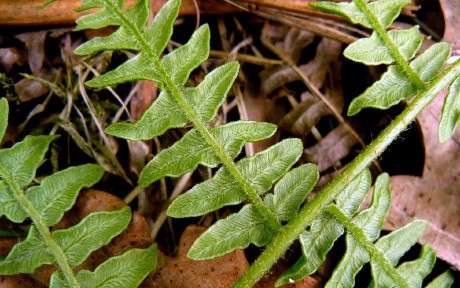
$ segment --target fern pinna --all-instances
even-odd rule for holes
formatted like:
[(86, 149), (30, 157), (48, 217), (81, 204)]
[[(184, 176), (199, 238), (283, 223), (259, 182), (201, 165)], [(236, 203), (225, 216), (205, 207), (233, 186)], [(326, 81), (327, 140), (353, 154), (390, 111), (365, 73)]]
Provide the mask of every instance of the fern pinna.
[[(140, 174), (139, 187), (146, 187), (163, 176), (176, 177), (196, 169), (199, 164), (213, 168), (222, 165), (211, 179), (196, 185), (173, 202), (168, 209), (168, 215), (175, 217), (187, 217), (203, 215), (227, 205), (235, 205), (250, 200), (239, 212), (217, 222), (196, 240), (188, 255), (192, 259), (209, 259), (252, 244), (266, 248), (235, 286), (250, 287), (278, 260), (296, 239), (301, 243), (302, 254), (297, 262), (277, 280), (278, 285), (299, 280), (316, 271), (337, 238), (346, 231), (347, 251), (327, 284), (330, 287), (354, 285), (354, 277), (366, 262), (370, 262), (373, 278), (371, 286), (418, 287), (433, 267), (435, 256), (433, 249), (426, 243), (418, 259), (398, 265), (399, 258), (418, 240), (426, 225), (425, 221), (417, 220), (383, 237), (378, 237), (390, 203), (389, 176), (383, 173), (376, 181), (372, 202), (368, 208), (358, 211), (372, 182), (367, 167), (443, 89), (455, 81), (444, 108), (439, 137), (444, 141), (450, 137), (459, 119), (458, 88), (460, 65), (458, 61), (439, 73), (450, 53), (449, 44), (437, 43), (414, 59), (422, 41), (416, 27), (407, 30), (385, 31), (409, 1), (401, 0), (380, 0), (372, 3), (362, 0), (357, 0), (352, 3), (336, 3), (322, 2), (314, 4), (316, 8), (344, 16), (353, 22), (375, 30), (371, 37), (357, 41), (346, 49), (345, 54), (348, 58), (371, 65), (392, 64), (382, 78), (351, 103), (348, 113), (352, 115), (367, 107), (386, 108), (412, 96), (417, 95), (404, 111), (338, 176), (304, 206), (305, 199), (314, 187), (319, 176), (315, 164), (306, 164), (293, 168), (304, 150), (300, 139), (286, 139), (251, 157), (234, 162), (245, 143), (266, 139), (274, 133), (276, 128), (274, 124), (240, 121), (209, 128), (211, 123), (238, 73), (238, 62), (227, 63), (209, 73), (197, 87), (184, 87), (191, 72), (208, 58), (210, 31), (206, 24), (197, 29), (186, 44), (163, 56), (164, 50), (172, 34), (173, 24), (178, 14), (181, 0), (170, 0), (158, 13), (151, 24), (146, 25), (149, 17), (148, 0), (143, 0), (125, 10), (123, 0), (84, 0), (82, 9), (99, 8), (103, 9), (78, 19), (77, 30), (119, 26), (118, 30), (109, 36), (95, 38), (81, 45), (74, 53), (85, 55), (100, 51), (125, 49), (136, 51), (136, 55), (117, 68), (87, 82), (89, 87), (101, 87), (142, 79), (156, 81), (162, 91), (158, 98), (136, 123), (116, 123), (105, 129), (108, 134), (132, 140), (145, 140), (161, 135), (169, 129), (183, 127), (192, 122), (194, 127), (180, 140), (154, 157)], [(431, 282), (430, 287), (449, 287), (453, 277), (446, 272)]]

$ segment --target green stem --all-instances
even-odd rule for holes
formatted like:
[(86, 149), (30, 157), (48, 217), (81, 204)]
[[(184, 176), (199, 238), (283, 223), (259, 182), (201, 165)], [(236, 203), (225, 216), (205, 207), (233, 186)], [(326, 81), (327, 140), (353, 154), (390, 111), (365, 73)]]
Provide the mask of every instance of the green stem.
[(42, 220), (40, 213), (35, 208), (32, 203), (28, 200), (23, 191), (14, 179), (10, 172), (0, 163), (0, 175), (9, 187), (15, 198), (33, 222), (48, 249), (53, 255), (70, 287), (80, 287), (62, 249), (53, 238), (47, 226)]
[(221, 160), (224, 165), (229, 171), (235, 180), (241, 187), (248, 198), (254, 205), (260, 215), (266, 220), (268, 225), (273, 232), (277, 232), (281, 226), (274, 212), (264, 203), (250, 183), (238, 168), (230, 155), (226, 152), (224, 148), (209, 131), (194, 108), (187, 102), (179, 88), (171, 79), (170, 75), (163, 69), (159, 60), (139, 30), (126, 18), (124, 14), (115, 7), (111, 1), (106, 1), (107, 7), (111, 9), (118, 16), (122, 22), (124, 27), (128, 28), (133, 34), (141, 46), (142, 50), (147, 54), (155, 70), (159, 75), (166, 89), (174, 98), (183, 111), (193, 123), (198, 131), (214, 152)]
[(416, 117), (420, 113), (428, 106), (437, 95), (455, 79), (460, 76), (460, 59), (439, 75), (431, 82), (427, 91), (423, 93), (419, 93), (400, 115), (385, 128), (373, 142), (365, 149), (350, 163), (346, 169), (327, 185), (309, 202), (300, 211), (290, 222), (281, 228), (279, 232), (266, 247), (264, 251), (238, 281), (235, 287), (251, 287), (262, 277), (265, 272), (269, 270), (284, 253), (298, 236), (305, 231), (306, 227), (323, 212), (336, 196), (375, 159), (381, 154)]
[(388, 261), (384, 256), (374, 245), (367, 237), (361, 228), (354, 223), (340, 208), (335, 205), (331, 205), (327, 207), (326, 211), (332, 215), (346, 227), (347, 231), (351, 233), (356, 240), (368, 251), (373, 259), (377, 261), (390, 278), (392, 278), (397, 287), (410, 287), (407, 282)]
[(426, 85), (414, 70), (410, 66), (407, 61), (401, 53), (395, 43), (389, 37), (386, 30), (375, 15), (369, 8), (365, 0), (353, 0), (358, 7), (366, 16), (366, 17), (371, 24), (372, 28), (377, 34), (384, 44), (389, 50), (391, 54), (395, 60), (398, 66), (400, 66), (412, 82), (416, 85), (419, 90), (426, 91)]

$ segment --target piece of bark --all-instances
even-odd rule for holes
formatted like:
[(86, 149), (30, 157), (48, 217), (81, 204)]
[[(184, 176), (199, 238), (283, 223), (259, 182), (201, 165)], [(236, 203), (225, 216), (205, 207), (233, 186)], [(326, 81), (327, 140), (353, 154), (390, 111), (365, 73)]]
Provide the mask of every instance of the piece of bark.
[[(46, 2), (46, 0), (41, 1), (35, 0), (18, 0), (14, 1), (0, 1), (0, 26), (52, 26), (75, 25), (75, 20), (81, 16), (89, 13), (89, 10), (79, 13), (74, 10), (81, 7), (81, 0), (60, 0), (52, 3), (44, 9), (39, 9), (40, 6)], [(241, 11), (237, 8), (221, 2), (206, 0), (197, 0), (200, 14), (209, 13), (221, 14)], [(196, 11), (193, 0), (184, 0), (181, 7), (180, 15), (195, 15)], [(168, 1), (164, 0), (156, 0), (151, 2), (151, 9), (153, 14), (157, 13), (162, 6)], [(129, 6), (137, 2), (137, 0), (127, 0), (127, 5)]]

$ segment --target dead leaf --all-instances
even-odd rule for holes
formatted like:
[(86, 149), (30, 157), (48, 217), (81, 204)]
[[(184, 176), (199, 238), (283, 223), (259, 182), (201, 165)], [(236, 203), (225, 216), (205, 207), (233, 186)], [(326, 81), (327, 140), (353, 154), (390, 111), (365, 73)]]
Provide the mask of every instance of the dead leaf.
[(27, 51), (28, 57), (28, 63), (33, 75), (37, 75), (40, 70), (42, 69), (45, 58), (45, 41), (48, 31), (43, 31), (29, 32), (17, 35), (16, 38), (22, 41), (25, 45)]
[[(340, 42), (327, 38), (323, 38), (318, 45), (315, 56), (312, 60), (305, 64), (299, 65), (300, 70), (304, 73), (306, 77), (310, 79), (311, 83), (319, 89), (322, 88), (326, 79), (326, 75), (329, 70), (331, 65), (337, 62), (341, 54), (342, 49), (342, 45)], [(278, 65), (273, 68), (265, 70), (261, 73), (261, 77), (262, 85), (261, 90), (264, 95), (268, 95), (278, 88), (288, 83), (301, 80), (300, 76), (288, 65)], [(301, 52), (301, 50), (295, 51), (291, 49), (290, 52), (295, 54)], [(301, 49), (305, 47), (296, 45), (298, 46), (294, 46)], [(277, 46), (281, 46), (277, 42)]]
[(18, 94), (20, 102), (26, 102), (39, 97), (43, 95), (49, 91), (49, 87), (48, 87), (37, 81), (26, 79), (24, 78), (15, 84), (15, 88)]
[(20, 50), (15, 47), (9, 47), (7, 48), (0, 48), (0, 61), (1, 65), (5, 68), (6, 72), (10, 71), (14, 64), (22, 65), (24, 64), (25, 56), (23, 55), (22, 54)]
[[(297, 105), (280, 121), (279, 126), (285, 130), (290, 132), (299, 137), (303, 137), (309, 134), (314, 126), (321, 120), (321, 118), (332, 114), (331, 110), (327, 106), (327, 105), (308, 91), (301, 94), (301, 102)], [(330, 87), (327, 88), (324, 96), (328, 98), (329, 102), (340, 112), (342, 111), (344, 104), (343, 93), (339, 84), (334, 80)]]
[(459, 28), (460, 30), (460, 2), (457, 0), (439, 0), (441, 7), (442, 12), (444, 16), (445, 26), (444, 32), (442, 40), (454, 44), (460, 45)]
[(319, 142), (313, 146), (305, 149), (304, 154), (308, 162), (317, 163), (319, 172), (322, 172), (332, 167), (340, 168), (341, 167), (338, 163), (341, 159), (348, 155), (353, 146), (358, 144), (357, 140), (349, 131), (345, 125), (341, 124), (329, 133)]
[(415, 219), (426, 219), (429, 223), (429, 227), (421, 239), (422, 243), (427, 242), (432, 244), (437, 253), (438, 257), (460, 269), (460, 211), (459, 207), (460, 195), (460, 166), (457, 161), (460, 157), (460, 129), (457, 129), (452, 139), (441, 145), (438, 139), (438, 125), (440, 118), (441, 108), (443, 104), (444, 95), (438, 96), (428, 108), (420, 114), (418, 118), (425, 143), (425, 163), (422, 177), (400, 175), (391, 177), (393, 201), (384, 229), (394, 230)]
[(153, 287), (160, 287), (177, 288), (181, 287), (185, 288), (190, 287), (203, 288), (207, 287), (212, 288), (224, 288), (231, 287), (243, 274), (249, 266), (249, 264), (242, 250), (238, 250), (220, 257), (214, 259), (203, 261), (197, 261), (189, 259), (186, 255), (193, 243), (207, 228), (195, 225), (190, 225), (184, 231), (179, 241), (178, 252), (175, 258), (167, 256), (159, 252), (158, 264), (158, 268), (152, 280)]

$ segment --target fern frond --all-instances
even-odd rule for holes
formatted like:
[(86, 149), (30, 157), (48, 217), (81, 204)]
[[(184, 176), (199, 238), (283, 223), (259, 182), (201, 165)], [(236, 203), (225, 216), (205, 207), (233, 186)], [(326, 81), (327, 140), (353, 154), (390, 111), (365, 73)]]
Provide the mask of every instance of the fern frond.
[[(217, 171), (213, 178), (196, 185), (184, 194), (179, 196), (169, 207), (167, 211), (168, 215), (177, 218), (199, 216), (216, 210), (227, 205), (236, 205), (247, 199), (242, 189), (234, 179), (227, 169), (224, 167)], [(259, 153), (250, 158), (243, 159), (237, 163), (237, 167), (250, 183), (258, 194), (264, 193), (291, 168), (301, 155), (303, 148), (300, 139), (286, 139)]]
[[(214, 258), (237, 249), (247, 248), (251, 243), (260, 248), (267, 244), (273, 236), (273, 232), (269, 228), (265, 220), (259, 216), (253, 204), (249, 204), (244, 206), (240, 211), (224, 219), (218, 221), (200, 236), (194, 243), (189, 251), (188, 256), (192, 259), (201, 260)], [(297, 213), (308, 194), (311, 192), (319, 177), (317, 166), (313, 164), (305, 164), (290, 171), (277, 183), (274, 189), (274, 194), (269, 193), (265, 196), (264, 201), (275, 213), (280, 221), (288, 221)]]
[[(122, 232), (128, 224), (131, 218), (130, 208), (126, 207), (116, 211), (110, 212), (105, 211), (92, 213), (86, 217), (79, 223), (71, 228), (53, 231), (52, 236), (64, 252), (67, 260), (70, 266), (78, 266), (88, 257), (90, 253), (109, 243), (112, 238)], [(12, 250), (4, 260), (0, 262), (0, 270), (2, 275), (9, 275), (23, 273), (30, 273), (34, 272), (36, 268), (46, 264), (52, 264), (56, 261), (53, 256), (49, 251), (44, 241), (37, 230), (32, 227), (26, 239), (14, 246)]]
[[(398, 103), (402, 100), (406, 100), (415, 95), (418, 89), (416, 85), (405, 75), (402, 69), (397, 66), (393, 65), (382, 75), (381, 79), (377, 81), (362, 94), (354, 99), (351, 103), (348, 110), (348, 115), (352, 116), (358, 113), (361, 109), (371, 107), (381, 109), (386, 109)], [(434, 78), (446, 62), (451, 52), (450, 45), (446, 43), (438, 43), (433, 45), (423, 53), (412, 61), (410, 65), (420, 76), (423, 81), (429, 81)]]
[[(213, 168), (219, 164), (220, 160), (206, 143), (197, 130), (192, 130), (186, 134), (177, 142), (169, 148), (163, 150), (145, 166), (140, 175), (139, 182), (140, 187), (145, 187), (153, 182), (166, 176), (177, 177), (191, 171), (195, 170), (199, 164)], [(232, 157), (236, 157), (241, 151), (245, 143), (250, 142), (259, 141), (268, 138), (274, 134), (276, 130), (276, 126), (272, 124), (247, 121), (238, 121), (215, 127), (210, 129), (210, 132)], [(191, 147), (193, 147), (193, 153), (191, 153)]]
[[(365, 263), (371, 261), (373, 279), (376, 283), (385, 287), (392, 286), (395, 282), (400, 287), (414, 287), (407, 283), (421, 281), (431, 270), (435, 259), (433, 250), (429, 248), (422, 254), (422, 258), (418, 262), (401, 264), (397, 269), (392, 268), (404, 254), (422, 235), (427, 225), (426, 221), (415, 221), (379, 239), (374, 246), (373, 242), (377, 239), (386, 216), (390, 203), (389, 177), (386, 173), (377, 178), (373, 198), (370, 207), (351, 219), (346, 211), (334, 204), (328, 207), (327, 212), (347, 228), (347, 249), (345, 255), (328, 282), (326, 287), (354, 287), (354, 278)], [(315, 252), (311, 254), (304, 254), (304, 258), (308, 261), (315, 256)], [(420, 274), (407, 275), (407, 271), (417, 272)], [(285, 275), (279, 280), (293, 279), (297, 278), (289, 278)], [(297, 274), (304, 271), (297, 269)]]
[[(89, 81), (87, 85), (97, 87), (116, 84), (126, 81), (144, 79), (156, 81), (163, 90), (162, 95), (163, 100), (151, 106), (147, 113), (136, 123), (119, 123), (107, 128), (107, 132), (128, 139), (147, 139), (162, 134), (168, 129), (182, 127), (189, 121), (193, 122), (196, 129), (206, 143), (216, 155), (250, 200), (256, 204), (256, 208), (263, 217), (267, 219), (271, 230), (278, 230), (280, 225), (272, 211), (266, 206), (233, 161), (233, 158), (206, 126), (207, 122), (214, 118), (227, 93), (235, 79), (239, 64), (231, 63), (219, 68), (209, 75), (205, 79), (198, 87), (182, 89), (192, 70), (205, 61), (209, 55), (210, 30), (206, 24), (195, 31), (187, 43), (159, 59), (159, 51), (155, 51), (152, 47), (165, 47), (165, 43), (169, 38), (171, 32), (169, 28), (163, 32), (150, 27), (155, 24), (159, 27), (172, 27), (177, 10), (180, 5), (180, 0), (172, 0), (160, 10), (154, 22), (145, 29), (139, 25), (142, 21), (134, 18), (133, 7), (123, 11), (124, 0), (116, 4), (109, 1), (97, 1), (90, 4), (85, 1), (84, 9), (96, 6), (104, 9), (99, 12), (104, 17), (104, 21), (94, 20), (94, 16), (84, 17), (77, 21), (80, 28), (93, 28), (92, 23), (96, 21), (95, 28), (104, 27), (114, 23), (114, 19), (118, 20), (116, 26), (121, 26), (107, 41), (102, 38), (93, 39), (77, 49), (75, 53), (84, 54), (94, 53), (103, 49), (119, 49), (114, 45), (106, 43), (121, 43), (132, 40), (134, 42), (132, 50), (140, 51), (137, 55), (117, 68)], [(125, 33), (117, 32), (126, 28), (133, 39), (125, 37)], [(144, 177), (140, 185), (147, 185), (152, 182)], [(145, 7), (146, 1), (141, 1), (134, 7)], [(160, 41), (158, 45), (153, 45), (152, 41)], [(139, 132), (142, 128), (148, 126), (145, 131)]]
[[(156, 245), (152, 245), (146, 249), (131, 249), (121, 255), (109, 259), (97, 267), (93, 272), (85, 270), (81, 270), (77, 275), (77, 280), (81, 287), (138, 287), (144, 278), (156, 267), (157, 261), (157, 249)], [(53, 272), (50, 282), (50, 288), (56, 288), (65, 287), (65, 282), (60, 271)]]
[[(115, 211), (102, 211), (90, 214), (84, 218), (76, 225), (66, 229), (56, 230), (50, 233), (49, 227), (58, 223), (66, 212), (74, 205), (80, 189), (94, 185), (103, 176), (104, 170), (99, 166), (92, 164), (83, 165), (66, 169), (44, 178), (39, 185), (26, 188), (35, 177), (36, 171), (42, 162), (51, 142), (57, 138), (56, 136), (27, 136), (23, 141), (16, 143), (13, 147), (0, 150), (0, 216), (5, 216), (10, 220), (17, 223), (22, 223), (27, 216), (33, 221), (25, 240), (15, 245), (6, 257), (0, 261), (0, 275), (10, 275), (24, 273), (32, 273), (39, 267), (46, 264), (58, 264), (59, 268), (54, 274), (61, 276), (59, 287), (67, 286), (78, 287), (102, 287), (83, 284), (73, 273), (72, 268), (84, 262), (92, 252), (106, 245), (126, 228), (131, 219), (131, 210), (127, 206)], [(106, 274), (112, 272), (116, 265), (120, 268), (138, 269), (139, 267), (122, 258), (117, 262), (104, 262), (100, 267), (106, 267), (99, 272), (99, 277), (112, 278), (120, 283), (120, 275)], [(0, 99), (1, 123), (7, 123), (8, 107), (5, 99)], [(135, 287), (148, 273), (135, 272), (132, 278), (135, 284), (126, 287)], [(149, 255), (150, 259), (156, 255), (153, 251), (143, 250), (137, 253)], [(151, 271), (154, 267), (150, 264), (141, 269)], [(5, 127), (0, 127), (3, 132)]]
[[(184, 127), (188, 123), (188, 119), (174, 100), (166, 92), (162, 92), (159, 97), (142, 116), (137, 122), (131, 123), (116, 123), (110, 126), (106, 129), (106, 133), (115, 136), (133, 140), (151, 139), (166, 132), (168, 129)], [(235, 61), (222, 66), (209, 73), (197, 88), (189, 88), (184, 91), (184, 96), (189, 104), (195, 108), (203, 122), (208, 122), (214, 118), (225, 97), (237, 75), (239, 65)]]
[[(348, 46), (344, 51), (344, 56), (356, 62), (360, 62), (369, 65), (391, 64), (395, 62), (395, 60), (390, 51), (384, 44), (376, 33), (374, 33), (368, 38), (360, 39)], [(397, 30), (389, 31), (388, 35), (392, 41), (396, 44), (404, 58), (409, 61), (419, 49), (423, 41), (423, 37), (419, 32), (418, 25), (411, 28), (404, 30)]]
[[(300, 207), (318, 179), (318, 173), (315, 165), (304, 165), (291, 170), (304, 150), (300, 139), (287, 139), (251, 157), (234, 162), (245, 143), (267, 138), (276, 130), (272, 124), (259, 124), (260, 130), (252, 122), (240, 122), (209, 128), (209, 124), (216, 115), (237, 75), (238, 64), (230, 63), (214, 70), (196, 87), (183, 87), (192, 71), (209, 57), (209, 27), (205, 25), (196, 30), (186, 44), (160, 58), (172, 31), (172, 26), (180, 5), (180, 0), (171, 0), (159, 12), (152, 23), (146, 27), (147, 1), (141, 1), (131, 8), (123, 10), (125, 1), (87, 0), (83, 8), (99, 7), (103, 9), (78, 21), (78, 29), (99, 28), (107, 26), (120, 26), (112, 35), (91, 40), (75, 51), (80, 54), (88, 54), (107, 49), (130, 49), (138, 54), (117, 68), (87, 82), (88, 86), (99, 87), (143, 79), (155, 81), (162, 91), (160, 96), (136, 123), (117, 123), (107, 128), (106, 132), (118, 137), (135, 140), (146, 139), (162, 135), (169, 129), (192, 123), (194, 127), (179, 141), (155, 156), (142, 172), (139, 183), (142, 188), (165, 176), (176, 177), (196, 169), (198, 165), (213, 167), (222, 166), (211, 179), (198, 184), (176, 199), (168, 208), (167, 214), (174, 217), (189, 217), (202, 215), (216, 210), (226, 205), (234, 205), (246, 200), (251, 201), (237, 213), (218, 221), (197, 239), (187, 256), (196, 259), (209, 259), (252, 244), (268, 247), (238, 284), (244, 287), (252, 285), (284, 252), (294, 239), (299, 238), (302, 245), (303, 255), (297, 264), (279, 279), (278, 284), (290, 282), (291, 277), (299, 279), (315, 271), (337, 238), (346, 231), (357, 241), (348, 243), (350, 249), (359, 260), (348, 277), (353, 277), (365, 262), (371, 262), (376, 284), (391, 282), (403, 286), (420, 281), (432, 265), (433, 253), (427, 245), (420, 260), (394, 267), (402, 254), (418, 240), (426, 223), (422, 221), (416, 221), (377, 240), (390, 200), (387, 174), (378, 178), (373, 204), (367, 209), (356, 214), (370, 187), (370, 176), (366, 168), (440, 91), (459, 75), (459, 65), (447, 69), (439, 74), (450, 51), (448, 45), (440, 43), (413, 59), (420, 46), (421, 38), (416, 27), (403, 31), (386, 32), (408, 0), (381, 0), (370, 3), (360, 0), (350, 3), (316, 3), (316, 7), (344, 16), (375, 31), (371, 37), (353, 45), (346, 52), (350, 58), (369, 64), (392, 64), (386, 74), (351, 105), (349, 114), (354, 114), (366, 107), (388, 107), (415, 94), (419, 94), (406, 111), (387, 129), (336, 179), (299, 211)], [(385, 95), (379, 99), (380, 93), (401, 91), (398, 95)], [(412, 278), (404, 279), (408, 271), (417, 271)], [(376, 49), (363, 50), (363, 43)], [(414, 236), (405, 236), (415, 229)], [(269, 192), (274, 184), (274, 195)], [(400, 40), (409, 36), (410, 41)], [(283, 222), (289, 223), (280, 229)]]
[[(293, 266), (281, 275), (275, 284), (280, 285), (290, 283), (290, 279), (298, 281), (302, 279), (316, 271), (320, 265), (324, 262), (326, 255), (333, 246), (334, 242), (343, 234), (344, 230), (343, 226), (331, 215), (327, 213), (323, 213), (310, 224), (308, 229), (300, 235), (299, 239), (302, 246), (302, 256)], [(335, 200), (337, 206), (350, 215), (354, 215), (365, 198), (369, 190), (371, 183), (371, 176), (369, 171), (365, 170), (362, 174), (354, 179)]]

